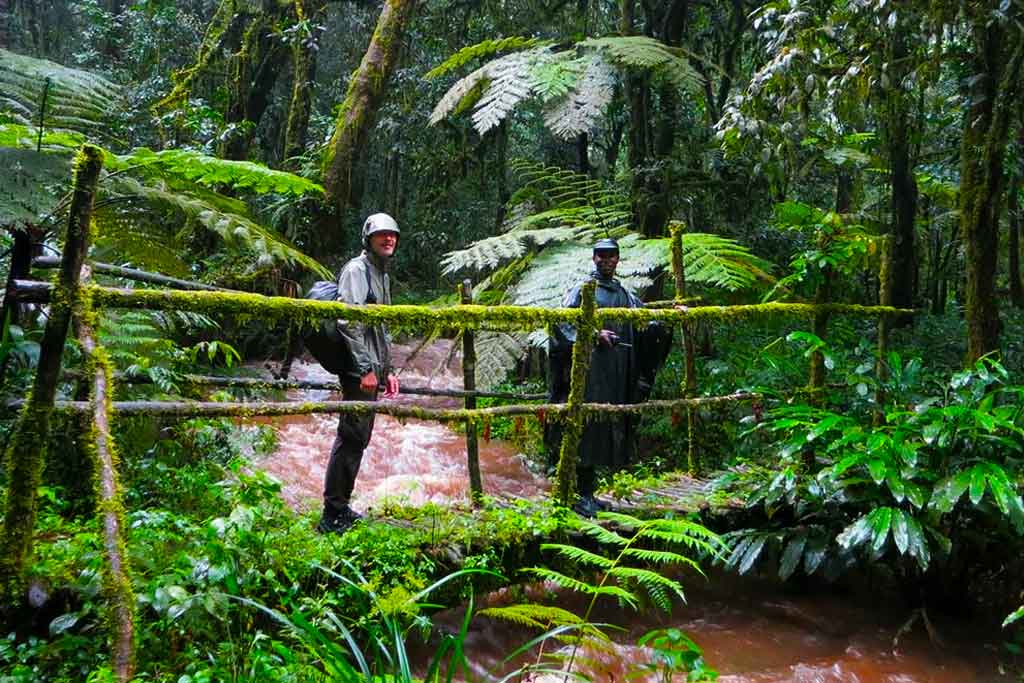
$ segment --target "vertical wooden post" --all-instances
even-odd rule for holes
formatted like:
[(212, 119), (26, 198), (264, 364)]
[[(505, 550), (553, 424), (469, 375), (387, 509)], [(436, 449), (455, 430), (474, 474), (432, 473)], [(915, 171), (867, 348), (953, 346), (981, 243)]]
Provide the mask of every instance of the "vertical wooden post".
[[(29, 228), (19, 230), (13, 230), (14, 240), (11, 250), (10, 264), (2, 309), (0, 313), (0, 323), (2, 327), (0, 334), (0, 340), (8, 337), (10, 325), (19, 324), (17, 295), (13, 285), (16, 280), (27, 278), (30, 272), (32, 257), (32, 237)], [(0, 363), (0, 386), (4, 385), (7, 367), (10, 356), (8, 353)]]
[(557, 481), (556, 499), (561, 504), (568, 507), (572, 502), (576, 489), (578, 453), (583, 431), (585, 417), (579, 407), (584, 402), (586, 380), (591, 358), (591, 353), (597, 328), (595, 294), (596, 282), (592, 280), (583, 285), (582, 289), (581, 316), (572, 353), (570, 388), (567, 400), (567, 409), (556, 477)]
[(73, 194), (60, 271), (42, 341), (32, 393), (20, 415), (5, 455), (5, 468), (9, 484), (0, 542), (0, 594), (13, 601), (21, 590), (25, 563), (31, 554), (37, 509), (36, 493), (41, 480), (61, 359), (73, 307), (80, 297), (79, 280), (82, 267), (90, 242), (90, 226), (94, 195), (103, 161), (102, 152), (98, 147), (84, 144), (74, 163)]
[[(104, 594), (107, 600), (108, 623), (112, 642), (112, 669), (119, 683), (129, 683), (134, 670), (134, 645), (135, 597), (125, 555), (123, 505), (118, 472), (118, 459), (110, 422), (110, 406), (113, 388), (112, 369), (106, 353), (96, 342), (94, 326), (94, 311), (90, 298), (82, 295), (73, 311), (73, 324), (85, 356), (86, 365), (85, 380), (90, 382), (90, 397), (91, 411), (85, 419), (86, 430), (81, 441), (92, 461), (104, 551), (107, 560), (103, 577)], [(91, 275), (86, 265), (82, 270), (80, 282), (84, 285)]]
[[(876, 361), (876, 379), (878, 383), (876, 390), (876, 410), (873, 420), (876, 425), (881, 424), (884, 419), (884, 404), (887, 398), (882, 385), (889, 377), (888, 357), (889, 337), (892, 322), (889, 316), (881, 315), (878, 321), (878, 357)], [(881, 241), (879, 273), (879, 306), (892, 306), (893, 299), (891, 270), (892, 262), (892, 240), (891, 236), (884, 236)]]
[[(472, 504), (477, 505), (481, 502), (483, 493), (482, 486), (482, 478), (480, 469), (477, 434), (477, 427), (474, 420), (466, 419), (467, 460)], [(465, 391), (475, 391), (475, 376), (476, 356), (473, 332), (467, 329), (463, 331), (463, 382)], [(472, 304), (472, 282), (467, 278), (460, 284), (461, 304)], [(469, 395), (465, 397), (465, 409), (476, 409), (476, 396)]]
[[(681, 303), (686, 298), (686, 284), (682, 242), (682, 235), (685, 225), (677, 222), (672, 224), (670, 229), (671, 239), (671, 252), (676, 301)], [(684, 396), (688, 398), (696, 395), (695, 346), (691, 324), (684, 320), (680, 326), (684, 345), (685, 363), (685, 375), (683, 389)], [(696, 421), (695, 410), (691, 407), (686, 408), (688, 437), (687, 466), (690, 474), (697, 473), (695, 441)]]

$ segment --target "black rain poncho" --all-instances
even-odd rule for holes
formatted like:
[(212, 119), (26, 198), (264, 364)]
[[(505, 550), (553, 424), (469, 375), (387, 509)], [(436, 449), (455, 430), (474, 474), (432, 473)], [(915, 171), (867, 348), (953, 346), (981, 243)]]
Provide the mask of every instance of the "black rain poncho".
[[(619, 343), (611, 347), (602, 346), (595, 341), (586, 386), (584, 401), (614, 404), (637, 403), (647, 398), (656, 372), (664, 361), (671, 341), (671, 331), (656, 323), (639, 333), (631, 324), (608, 321), (602, 327), (617, 335)], [(585, 467), (622, 467), (632, 459), (634, 444), (634, 428), (638, 419), (630, 416), (592, 418), (585, 427), (580, 446), (580, 464)], [(576, 340), (576, 328), (567, 322), (555, 326), (553, 337), (549, 341), (549, 359), (550, 363), (549, 394), (551, 402), (561, 403), (566, 401), (569, 392), (572, 346)], [(597, 308), (635, 308), (643, 306), (640, 300), (629, 292), (614, 278), (601, 279), (596, 271), (589, 276), (596, 281), (595, 299)], [(563, 300), (563, 307), (580, 307), (582, 282), (571, 289)], [(546, 439), (550, 461), (557, 457), (557, 447), (562, 430), (551, 430)]]

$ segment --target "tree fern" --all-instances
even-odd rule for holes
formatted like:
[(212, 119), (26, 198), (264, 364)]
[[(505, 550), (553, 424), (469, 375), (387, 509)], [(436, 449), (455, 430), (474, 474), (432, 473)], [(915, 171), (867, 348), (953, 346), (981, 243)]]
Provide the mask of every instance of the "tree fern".
[(66, 67), (50, 61), (17, 54), (0, 48), (0, 111), (4, 111), (17, 123), (24, 125), (37, 125), (43, 102), (44, 88), (47, 93), (43, 128), (77, 131), (91, 135), (105, 134), (111, 114), (120, 107), (121, 95), (120, 87), (105, 78), (87, 71)]
[[(545, 122), (558, 137), (569, 138), (592, 128), (613, 95), (615, 67), (628, 71), (641, 71), (663, 79), (682, 90), (691, 92), (701, 88), (702, 79), (678, 49), (670, 48), (652, 38), (640, 36), (598, 38), (581, 41), (568, 50), (554, 51), (550, 45), (540, 45), (494, 59), (456, 82), (442, 97), (431, 114), (430, 121), (432, 125), (467, 106), (472, 99), (475, 107), (472, 119), (477, 132), (484, 134), (508, 116), (516, 105), (533, 94), (546, 106)], [(449, 72), (477, 56), (498, 51), (483, 44), (462, 50), (430, 73), (430, 77)], [(513, 43), (508, 47), (525, 47), (525, 43)]]
[(536, 39), (513, 36), (506, 38), (491, 40), (486, 40), (474, 45), (465, 47), (461, 49), (439, 65), (425, 74), (424, 79), (431, 80), (456, 70), (476, 59), (493, 55), (499, 53), (529, 49), (542, 45), (542, 41)]

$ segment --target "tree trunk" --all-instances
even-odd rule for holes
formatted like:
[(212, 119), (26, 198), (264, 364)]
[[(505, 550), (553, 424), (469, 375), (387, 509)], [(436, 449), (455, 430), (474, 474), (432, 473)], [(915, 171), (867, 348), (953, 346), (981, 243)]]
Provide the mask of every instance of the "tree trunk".
[(318, 22), (322, 17), (326, 7), (325, 0), (316, 0), (309, 4), (304, 0), (295, 0), (296, 18), (300, 25), (308, 25), (308, 31), (301, 30), (291, 48), (293, 76), (293, 87), (284, 137), (284, 144), (282, 154), (284, 169), (295, 171), (298, 165), (296, 159), (305, 152), (306, 138), (312, 105), (312, 88), (315, 78), (319, 41), (321, 30), (318, 26)]
[[(887, 144), (891, 173), (890, 177), (892, 222), (890, 232), (892, 236), (891, 249), (891, 266), (888, 270), (891, 281), (892, 305), (903, 308), (913, 308), (916, 297), (917, 275), (917, 264), (915, 223), (918, 193), (911, 156), (910, 97), (899, 87), (885, 89), (888, 113)], [(907, 71), (908, 50), (906, 33), (899, 27), (894, 33), (891, 41), (890, 63), (902, 65), (893, 77), (901, 81), (903, 72)], [(913, 321), (909, 318), (892, 321), (894, 325), (908, 324)]]
[[(1024, 290), (1022, 284), (1020, 262), (1021, 211), (1019, 197), (1022, 186), (1022, 179), (1021, 170), (1018, 163), (1007, 191), (1008, 197), (1008, 274), (1010, 298), (1013, 305), (1019, 308), (1024, 307)], [(1024, 149), (1024, 125), (1019, 124), (1017, 136), (1018, 149)]]
[(225, 159), (246, 160), (256, 128), (269, 104), (270, 95), (284, 59), (285, 53), (281, 42), (272, 35), (273, 26), (284, 18), (284, 11), (279, 3), (267, 1), (262, 11), (255, 15), (243, 34), (240, 50), (231, 57), (231, 78), (229, 86), (229, 102), (224, 121), (233, 126), (224, 137), (218, 154)]
[[(417, 0), (386, 0), (368, 48), (359, 67), (350, 80), (345, 98), (341, 105), (334, 131), (323, 160), (323, 181), (329, 202), (339, 218), (344, 216), (345, 209), (356, 204), (353, 194), (353, 176), (354, 168), (365, 149), (377, 111), (384, 97), (386, 84), (399, 59), (402, 38), (415, 12)], [(330, 244), (337, 245), (342, 235), (338, 234), (327, 238)]]
[(966, 363), (971, 366), (978, 358), (999, 348), (999, 322), (995, 288), (997, 261), (999, 208), (1003, 181), (1002, 166), (1008, 135), (1010, 110), (1017, 98), (1024, 44), (1020, 32), (1015, 29), (1007, 30), (996, 22), (989, 22), (986, 13), (978, 13), (972, 28), (973, 47), (973, 79), (963, 138), (960, 197), (961, 227), (965, 248), (966, 268), (965, 297), (968, 334)]

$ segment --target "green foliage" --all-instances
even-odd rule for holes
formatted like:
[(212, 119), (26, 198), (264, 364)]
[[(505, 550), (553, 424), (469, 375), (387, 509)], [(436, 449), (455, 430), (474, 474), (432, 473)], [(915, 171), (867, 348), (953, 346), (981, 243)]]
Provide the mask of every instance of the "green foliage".
[[(542, 645), (535, 662), (524, 665), (515, 673), (520, 675), (551, 670), (556, 665), (564, 675), (585, 676), (573, 670), (577, 662), (585, 663), (581, 648), (601, 651), (610, 640), (604, 625), (592, 623), (590, 617), (598, 599), (602, 597), (614, 599), (624, 606), (638, 608), (643, 596), (662, 610), (670, 610), (673, 598), (684, 599), (683, 584), (658, 570), (675, 566), (684, 566), (700, 571), (698, 563), (690, 556), (718, 558), (724, 546), (718, 536), (702, 526), (689, 520), (667, 518), (644, 520), (621, 513), (600, 512), (596, 522), (584, 519), (577, 520), (578, 530), (592, 538), (599, 545), (594, 551), (577, 544), (545, 543), (540, 548), (554, 553), (560, 562), (585, 575), (578, 577), (547, 567), (532, 567), (525, 571), (542, 580), (551, 582), (563, 589), (580, 593), (590, 598), (583, 615), (577, 615), (560, 608), (530, 605), (516, 605), (480, 610), (482, 615), (536, 628), (544, 632), (520, 648), (520, 652), (538, 644)], [(676, 660), (680, 671), (699, 671), (703, 666), (697, 657)], [(569, 649), (545, 652), (543, 645), (550, 640), (564, 642)], [(592, 572), (598, 576), (592, 582), (584, 577)], [(654, 636), (639, 642), (643, 646)], [(654, 648), (668, 644), (660, 642)]]
[[(557, 51), (547, 43), (529, 47), (517, 43), (511, 46), (526, 49), (494, 59), (456, 82), (439, 101), (430, 116), (431, 125), (472, 105), (475, 109), (472, 118), (478, 133), (484, 134), (505, 119), (517, 105), (535, 94), (546, 107), (545, 120), (552, 132), (566, 140), (590, 130), (612, 98), (614, 87), (613, 68), (644, 72), (661, 79), (685, 92), (695, 92), (704, 81), (684, 57), (655, 39), (644, 36), (624, 36), (582, 40), (570, 49)], [(496, 52), (501, 49), (485, 43), (461, 51), (430, 73), (428, 77), (450, 71), (479, 55)]]
[(894, 379), (882, 385), (891, 399), (879, 424), (871, 425), (872, 412), (842, 411), (801, 404), (776, 408), (749, 433), (771, 435), (775, 465), (767, 468), (754, 464), (744, 471), (725, 476), (730, 491), (743, 490), (747, 507), (762, 507), (770, 519), (778, 519), (766, 529), (734, 533), (729, 565), (746, 574), (771, 547), (779, 550), (779, 575), (788, 579), (801, 566), (810, 575), (823, 568), (832, 577), (860, 560), (877, 561), (885, 556), (911, 559), (922, 573), (930, 569), (938, 557), (943, 565), (951, 553), (969, 554), (974, 530), (984, 528), (987, 534), (1017, 543), (1024, 532), (1024, 508), (1018, 488), (1022, 473), (1020, 453), (1024, 448), (1024, 388), (1006, 385), (1007, 373), (999, 364), (983, 358), (972, 369), (953, 375), (940, 394), (903, 403), (913, 390), (914, 363), (903, 364), (895, 353), (888, 358)]
[(512, 37), (483, 41), (474, 45), (464, 47), (436, 67), (424, 74), (424, 79), (431, 80), (447, 74), (464, 66), (477, 58), (490, 56), (500, 52), (524, 50), (536, 47), (541, 44), (537, 39), (512, 36)]

